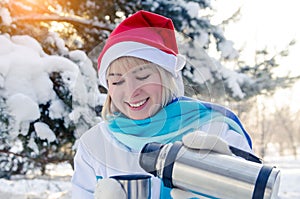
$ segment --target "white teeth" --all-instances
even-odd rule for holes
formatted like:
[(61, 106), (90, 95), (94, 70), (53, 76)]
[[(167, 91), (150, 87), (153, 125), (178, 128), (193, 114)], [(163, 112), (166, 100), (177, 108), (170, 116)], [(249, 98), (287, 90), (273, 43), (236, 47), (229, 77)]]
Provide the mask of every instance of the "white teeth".
[(130, 106), (135, 108), (139, 107), (145, 103), (146, 101), (146, 99), (138, 103), (134, 104), (129, 103)]

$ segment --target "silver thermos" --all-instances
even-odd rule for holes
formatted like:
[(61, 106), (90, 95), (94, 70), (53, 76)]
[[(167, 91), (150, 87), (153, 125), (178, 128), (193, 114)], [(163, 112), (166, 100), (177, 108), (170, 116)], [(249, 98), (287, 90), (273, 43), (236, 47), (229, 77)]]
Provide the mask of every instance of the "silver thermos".
[(272, 199), (277, 198), (280, 179), (280, 171), (274, 167), (267, 166), (259, 163), (246, 160), (242, 158), (221, 154), (205, 150), (197, 150), (189, 149), (180, 142), (176, 142), (172, 144), (149, 143), (144, 146), (140, 154), (139, 161), (141, 167), (146, 171), (162, 179), (163, 182), (166, 187), (177, 188), (195, 193), (208, 198), (233, 199)]

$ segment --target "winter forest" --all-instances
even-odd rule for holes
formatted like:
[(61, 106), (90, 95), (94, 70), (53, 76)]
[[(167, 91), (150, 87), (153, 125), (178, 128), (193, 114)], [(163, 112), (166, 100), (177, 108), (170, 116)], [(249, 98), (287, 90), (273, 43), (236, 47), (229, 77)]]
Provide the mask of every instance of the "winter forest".
[[(300, 115), (300, 109), (295, 109), (287, 103), (280, 106), (271, 100), (281, 91), (289, 90), (299, 81), (300, 75), (291, 72), (279, 73), (281, 60), (289, 57), (290, 48), (298, 42), (295, 38), (290, 38), (285, 47), (274, 52), (267, 48), (257, 49), (253, 53), (254, 63), (250, 63), (240, 56), (244, 49), (234, 47), (234, 39), (225, 38), (225, 30), (231, 24), (237, 23), (242, 15), (241, 10), (237, 9), (228, 17), (217, 23), (213, 20), (215, 15), (223, 10), (213, 7), (219, 0), (114, 0), (0, 0), (0, 186), (0, 193), (7, 198), (68, 198), (70, 186), (62, 174), (71, 175), (74, 154), (76, 150), (76, 141), (87, 130), (99, 122), (103, 103), (106, 96), (106, 90), (98, 84), (97, 73), (97, 58), (106, 39), (117, 24), (131, 14), (139, 10), (146, 10), (161, 14), (172, 19), (176, 29), (180, 53), (186, 56), (187, 63), (182, 72), (185, 86), (185, 95), (203, 100), (221, 104), (230, 108), (241, 118), (253, 141), (253, 149), (258, 156), (273, 164), (280, 164), (284, 159), (299, 168), (300, 145), (300, 125), (297, 119)], [(55, 171), (60, 172), (62, 183), (47, 184), (43, 181), (39, 181), (39, 187), (47, 187), (45, 192), (30, 196), (25, 194), (12, 196), (9, 190), (13, 187), (26, 186), (36, 189), (32, 181), (21, 181), (27, 179), (52, 179), (49, 175)], [(295, 188), (294, 192), (282, 193), (282, 198), (300, 198)], [(300, 181), (300, 171), (296, 170), (299, 175), (293, 178), (292, 182)]]

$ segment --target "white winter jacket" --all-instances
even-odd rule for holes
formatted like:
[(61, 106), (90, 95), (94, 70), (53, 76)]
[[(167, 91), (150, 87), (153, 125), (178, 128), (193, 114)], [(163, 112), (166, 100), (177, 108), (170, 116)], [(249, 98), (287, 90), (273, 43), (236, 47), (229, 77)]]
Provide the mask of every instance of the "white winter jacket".
[[(105, 178), (115, 175), (126, 174), (147, 174), (139, 165), (139, 151), (133, 151), (114, 138), (110, 132), (106, 123), (105, 122), (101, 122), (81, 136), (79, 140), (78, 146), (74, 161), (74, 166), (75, 170), (72, 179), (72, 199), (92, 199), (94, 190), (98, 179)], [(227, 123), (215, 122), (214, 123), (210, 123), (203, 126), (199, 130), (205, 131), (209, 133), (215, 132), (230, 145), (251, 153), (251, 149), (246, 139), (241, 135), (229, 129)], [(153, 177), (152, 180), (152, 198), (160, 198), (160, 191), (161, 183), (160, 179)]]

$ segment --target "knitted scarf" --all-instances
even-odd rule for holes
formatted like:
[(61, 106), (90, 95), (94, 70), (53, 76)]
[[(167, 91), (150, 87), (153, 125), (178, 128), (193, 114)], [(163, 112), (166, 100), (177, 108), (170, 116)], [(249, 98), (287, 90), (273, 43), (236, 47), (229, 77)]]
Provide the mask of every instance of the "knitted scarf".
[[(109, 128), (112, 132), (113, 136), (119, 141), (132, 149), (139, 150), (146, 144), (152, 142), (158, 142), (164, 144), (181, 140), (184, 135), (190, 132), (197, 130), (202, 126), (211, 122), (223, 122), (228, 124), (229, 128), (233, 130), (247, 138), (250, 146), (251, 146), (251, 140), (249, 143), (248, 135), (237, 118), (232, 118), (218, 110), (214, 110), (212, 107), (205, 105), (206, 104), (192, 99), (188, 99), (177, 99), (172, 102), (163, 108), (156, 114), (151, 117), (141, 120), (133, 120), (123, 115), (114, 117), (109, 120)], [(224, 108), (223, 110), (228, 110)]]

